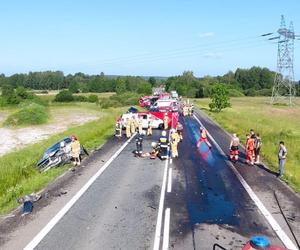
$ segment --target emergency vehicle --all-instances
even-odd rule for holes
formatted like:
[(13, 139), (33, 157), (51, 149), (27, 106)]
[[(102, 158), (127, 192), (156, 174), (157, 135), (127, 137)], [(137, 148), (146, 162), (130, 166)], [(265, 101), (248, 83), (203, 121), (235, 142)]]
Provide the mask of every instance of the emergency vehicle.
[[(128, 117), (128, 119), (134, 118), (138, 121), (142, 116), (143, 120), (142, 126), (144, 130), (145, 129), (148, 128), (150, 120), (153, 129), (163, 129), (163, 122), (165, 114), (165, 113), (161, 112), (156, 112), (146, 111), (148, 112), (128, 113), (124, 114), (116, 121), (121, 121), (121, 124), (124, 129)], [(166, 112), (168, 116), (169, 120), (169, 127), (172, 128), (176, 128), (178, 123), (179, 118), (179, 114), (176, 112)]]
[(150, 110), (162, 112), (178, 112), (179, 108), (179, 102), (177, 100), (173, 99), (158, 99), (150, 108)]

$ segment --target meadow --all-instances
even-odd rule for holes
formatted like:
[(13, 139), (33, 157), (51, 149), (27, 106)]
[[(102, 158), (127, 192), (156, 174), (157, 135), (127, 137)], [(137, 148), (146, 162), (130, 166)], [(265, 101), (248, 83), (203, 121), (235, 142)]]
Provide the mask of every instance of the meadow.
[[(38, 191), (51, 182), (69, 168), (69, 166), (51, 169), (45, 173), (41, 173), (36, 169), (36, 164), (45, 150), (54, 143), (63, 138), (72, 134), (76, 134), (80, 141), (88, 151), (96, 148), (107, 140), (114, 132), (114, 126), (116, 117), (126, 111), (129, 107), (103, 109), (94, 103), (83, 103), (74, 102), (70, 103), (51, 103), (49, 106), (50, 118), (47, 124), (35, 126), (21, 127), (22, 130), (27, 128), (31, 130), (38, 129), (44, 131), (47, 126), (59, 127), (64, 122), (66, 123), (60, 132), (49, 134), (48, 138), (33, 144), (25, 146), (20, 149), (12, 151), (0, 157), (0, 214), (4, 214), (10, 211), (18, 205), (16, 199), (26, 194)], [(88, 113), (93, 119), (91, 120), (85, 120), (79, 123), (76, 121), (71, 122), (66, 118), (76, 115), (80, 115), (75, 120), (80, 119), (80, 116), (86, 116)], [(0, 109), (4, 114), (14, 112), (15, 108)], [(20, 128), (12, 128), (15, 132)], [(50, 99), (49, 95), (44, 97)]]
[(261, 155), (265, 163), (274, 171), (278, 171), (277, 160), (279, 141), (284, 141), (288, 151), (286, 164), (285, 166), (284, 179), (292, 188), (298, 192), (300, 192), (300, 112), (300, 98), (295, 98), (295, 105), (291, 106), (291, 107), (283, 105), (270, 105), (270, 99), (266, 97), (239, 97), (237, 98), (231, 98), (231, 108), (227, 108), (218, 113), (209, 111), (208, 105), (211, 99), (198, 99), (194, 101), (197, 106), (230, 133), (237, 133), (239, 136), (242, 142), (245, 142), (245, 135), (252, 129), (261, 136), (263, 144), (262, 143)]

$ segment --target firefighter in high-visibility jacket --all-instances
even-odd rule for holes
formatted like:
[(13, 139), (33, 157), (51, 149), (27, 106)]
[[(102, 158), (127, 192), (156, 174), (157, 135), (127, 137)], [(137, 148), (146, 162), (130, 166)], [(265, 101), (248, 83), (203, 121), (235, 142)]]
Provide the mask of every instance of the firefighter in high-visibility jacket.
[(131, 137), (131, 120), (128, 118), (127, 118), (125, 123), (126, 133), (126, 137), (129, 138)]
[(152, 134), (152, 130), (153, 122), (152, 118), (148, 121), (147, 136), (153, 135)]
[(211, 146), (212, 147), (207, 138), (207, 131), (204, 129), (206, 128), (200, 127), (200, 136), (197, 143), (197, 147), (199, 147), (201, 143), (202, 142), (204, 141), (211, 150)]
[(136, 131), (136, 121), (134, 117), (131, 117), (130, 120), (130, 126), (131, 134), (134, 134)]
[(119, 138), (123, 137), (122, 136), (122, 126), (121, 121), (117, 121), (115, 127), (115, 136)]
[(169, 120), (168, 113), (165, 113), (164, 116), (163, 120), (164, 126), (164, 130), (167, 130), (169, 125)]
[(162, 131), (161, 137), (159, 139), (159, 154), (158, 154), (161, 159), (167, 159), (168, 157), (168, 152), (169, 142), (167, 137), (167, 133), (166, 131)]
[(141, 135), (143, 132), (143, 118), (141, 117), (139, 117), (138, 122), (138, 133)]
[(179, 135), (175, 129), (172, 129), (171, 134), (171, 148), (172, 156), (173, 158), (178, 157), (178, 144), (180, 140), (180, 136)]

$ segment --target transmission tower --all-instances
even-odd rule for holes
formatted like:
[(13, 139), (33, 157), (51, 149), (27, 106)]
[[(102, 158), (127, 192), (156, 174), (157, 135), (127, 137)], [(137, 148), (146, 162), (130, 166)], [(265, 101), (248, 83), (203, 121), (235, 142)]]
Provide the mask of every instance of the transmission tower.
[(277, 32), (279, 33), (278, 40), (277, 68), (277, 69), (272, 92), (271, 102), (272, 104), (280, 102), (288, 102), (289, 105), (292, 105), (295, 94), (294, 71), (294, 45), (295, 35), (293, 25), (291, 21), (289, 28), (286, 28), (285, 19), (283, 15), (281, 17), (281, 25)]

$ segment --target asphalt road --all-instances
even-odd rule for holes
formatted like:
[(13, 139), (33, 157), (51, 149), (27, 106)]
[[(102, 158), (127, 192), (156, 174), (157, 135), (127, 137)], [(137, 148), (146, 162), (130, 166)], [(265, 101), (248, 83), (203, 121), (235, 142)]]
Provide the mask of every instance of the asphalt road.
[[(228, 249), (241, 249), (247, 240), (254, 235), (264, 235), (268, 237), (272, 244), (283, 246), (283, 242), (278, 237), (265, 217), (251, 198), (230, 166), (226, 157), (219, 150), (227, 152), (230, 138), (225, 132), (209, 119), (197, 111), (196, 116), (203, 123), (220, 147), (213, 143), (213, 147), (210, 151), (204, 142), (197, 150), (196, 144), (199, 136), (199, 122), (193, 117), (180, 118), (184, 128), (184, 139), (179, 146), (179, 157), (170, 161), (153, 160), (146, 158), (135, 158), (132, 153), (135, 148), (135, 140), (131, 141), (118, 156), (69, 210), (40, 241), (36, 249), (162, 249), (212, 249), (214, 242)], [(278, 205), (274, 203), (273, 190), (276, 190), (283, 204), (283, 208), (290, 220), (292, 228), (296, 236), (300, 236), (300, 198), (270, 172), (261, 166), (249, 167), (241, 161), (234, 166), (258, 196), (290, 239), (292, 239), (291, 234), (279, 211)], [(144, 151), (150, 151), (150, 143), (158, 139), (160, 131), (155, 131), (154, 137), (144, 137)], [(96, 163), (102, 161), (100, 157), (92, 160)]]

